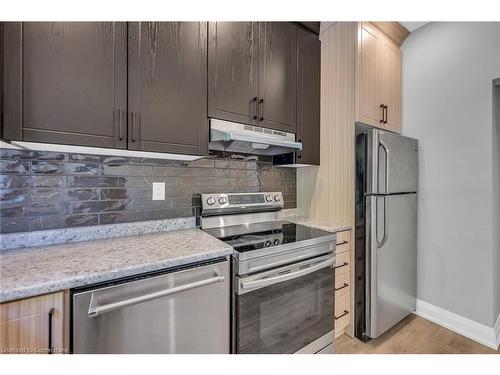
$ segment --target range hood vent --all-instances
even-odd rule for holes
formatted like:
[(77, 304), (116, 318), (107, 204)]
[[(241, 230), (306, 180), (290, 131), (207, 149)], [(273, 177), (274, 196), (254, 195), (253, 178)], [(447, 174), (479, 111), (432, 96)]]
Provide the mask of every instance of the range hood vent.
[(235, 152), (260, 155), (280, 155), (302, 150), (302, 144), (295, 141), (295, 134), (249, 125), (214, 119), (210, 119), (210, 136), (209, 149), (211, 150)]

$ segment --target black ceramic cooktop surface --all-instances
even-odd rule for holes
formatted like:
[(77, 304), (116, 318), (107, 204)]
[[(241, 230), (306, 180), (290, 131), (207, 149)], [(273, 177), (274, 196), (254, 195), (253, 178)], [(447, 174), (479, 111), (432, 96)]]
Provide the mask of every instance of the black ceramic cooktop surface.
[(220, 228), (207, 229), (205, 231), (230, 245), (238, 252), (245, 252), (259, 249), (308, 240), (324, 236), (332, 235), (332, 233), (309, 227), (285, 221), (273, 221), (246, 225), (242, 225)]

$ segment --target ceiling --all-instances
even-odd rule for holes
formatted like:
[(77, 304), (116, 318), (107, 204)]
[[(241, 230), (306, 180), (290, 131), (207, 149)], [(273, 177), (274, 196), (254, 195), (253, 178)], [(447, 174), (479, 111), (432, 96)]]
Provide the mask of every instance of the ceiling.
[(418, 22), (398, 22), (409, 31), (412, 32), (425, 25), (430, 22), (426, 21), (420, 21)]

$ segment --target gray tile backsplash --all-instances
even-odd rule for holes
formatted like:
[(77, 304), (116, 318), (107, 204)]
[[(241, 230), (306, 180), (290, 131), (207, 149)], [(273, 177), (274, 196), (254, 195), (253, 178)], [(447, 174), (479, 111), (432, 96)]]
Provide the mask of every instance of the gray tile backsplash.
[[(0, 149), (0, 232), (5, 233), (151, 220), (200, 215), (201, 200), (198, 194), (216, 192), (282, 191), (286, 208), (296, 208), (296, 173), (294, 169), (273, 167), (269, 158), (244, 155), (215, 154), (210, 157), (191, 162), (151, 159), (132, 158)], [(152, 201), (152, 182), (166, 182), (166, 200)]]

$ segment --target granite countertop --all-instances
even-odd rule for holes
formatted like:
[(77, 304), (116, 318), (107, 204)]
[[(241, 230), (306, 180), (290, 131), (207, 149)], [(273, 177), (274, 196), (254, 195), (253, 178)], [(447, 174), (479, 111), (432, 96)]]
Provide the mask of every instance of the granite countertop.
[(339, 232), (351, 229), (351, 226), (347, 225), (334, 224), (330, 224), (314, 219), (300, 215), (296, 209), (287, 209), (280, 212), (280, 219), (310, 227), (330, 232)]
[(91, 284), (163, 269), (180, 266), (225, 256), (232, 254), (232, 247), (198, 229), (193, 228), (159, 233), (108, 239), (20, 249), (5, 250), (0, 252), (0, 302), (4, 302)]

